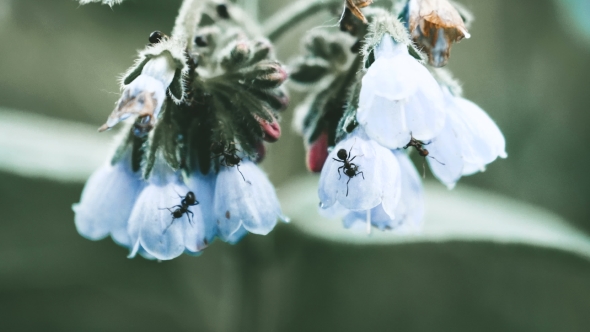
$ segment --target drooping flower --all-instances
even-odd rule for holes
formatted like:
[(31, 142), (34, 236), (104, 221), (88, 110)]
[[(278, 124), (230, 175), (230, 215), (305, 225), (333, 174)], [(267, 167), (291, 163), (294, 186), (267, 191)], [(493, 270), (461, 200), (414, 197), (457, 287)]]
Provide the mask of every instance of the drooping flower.
[(180, 216), (175, 215), (173, 211), (182, 206), (182, 200), (190, 191), (183, 181), (181, 174), (173, 170), (162, 160), (158, 160), (146, 187), (142, 191), (135, 204), (129, 220), (128, 232), (132, 245), (130, 257), (134, 257), (141, 248), (150, 255), (160, 260), (169, 260), (177, 257), (184, 253), (196, 254), (207, 247), (208, 239), (212, 239), (212, 234), (208, 234), (205, 220), (200, 201), (201, 193), (195, 192), (197, 204), (185, 207)]
[(444, 101), (442, 93), (437, 83), (427, 69), (413, 58), (408, 52), (407, 46), (402, 43), (395, 43), (389, 34), (385, 34), (380, 43), (375, 49), (375, 61), (369, 68), (362, 80), (357, 118), (359, 123), (365, 130), (369, 137), (387, 148), (394, 149), (402, 148), (410, 141), (411, 137), (421, 140), (429, 140), (437, 136), (444, 127), (445, 119)]
[(343, 219), (344, 228), (361, 229), (366, 229), (367, 223), (381, 230), (395, 230), (401, 232), (412, 232), (419, 231), (422, 225), (424, 214), (424, 209), (423, 186), (419, 174), (407, 155), (399, 150), (392, 151), (400, 165), (400, 172), (401, 186), (400, 199), (395, 209), (395, 218), (391, 218), (384, 210), (382, 204), (368, 211), (353, 211), (346, 214)]
[(428, 55), (430, 65), (437, 67), (445, 66), (448, 61), (452, 44), (470, 36), (468, 32), (463, 19), (455, 7), (447, 0), (410, 0), (408, 3), (407, 14), (408, 28), (413, 39)]
[(76, 227), (79, 233), (90, 240), (100, 240), (110, 235), (115, 242), (123, 246), (130, 247), (131, 243), (127, 232), (128, 220), (136, 200), (145, 184), (138, 172), (133, 172), (131, 165), (131, 152), (129, 151), (115, 164), (108, 163), (97, 170), (90, 178), (86, 184), (81, 197), (80, 203), (74, 204), (75, 220)]
[(395, 219), (395, 211), (400, 198), (401, 185), (399, 164), (393, 153), (376, 142), (368, 138), (360, 127), (342, 141), (337, 144), (330, 154), (321, 172), (319, 188), (319, 195), (322, 209), (329, 209), (338, 203), (336, 210), (340, 210), (339, 206), (350, 211), (366, 211), (380, 206), (385, 214), (391, 219)]
[(427, 145), (431, 158), (428, 158), (428, 162), (435, 176), (443, 183), (452, 188), (463, 175), (470, 175), (485, 170), (485, 166), (500, 157), (506, 159), (505, 140), (500, 130), (491, 118), (477, 105), (461, 97), (456, 97), (447, 89), (443, 87), (447, 108), (447, 122), (442, 132)]
[(245, 234), (244, 230), (255, 234), (266, 235), (274, 228), (278, 220), (289, 221), (282, 214), (279, 202), (273, 187), (269, 180), (256, 164), (245, 159), (239, 167), (223, 167), (218, 174), (215, 185), (213, 208), (213, 217), (216, 222), (220, 239), (227, 242), (235, 242)]
[(103, 131), (111, 128), (120, 122), (134, 115), (146, 120), (142, 125), (145, 126), (144, 133), (148, 132), (154, 127), (166, 98), (166, 90), (171, 83), (175, 75), (176, 69), (174, 62), (168, 55), (164, 54), (150, 60), (144, 65), (140, 75), (125, 87), (121, 97), (117, 103), (115, 110), (112, 112), (107, 121), (99, 130)]

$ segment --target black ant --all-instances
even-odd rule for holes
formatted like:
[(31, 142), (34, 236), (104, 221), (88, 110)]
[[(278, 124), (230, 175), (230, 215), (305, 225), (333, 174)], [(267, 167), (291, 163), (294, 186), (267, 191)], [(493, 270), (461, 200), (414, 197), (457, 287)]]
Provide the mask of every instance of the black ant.
[(340, 149), (337, 153), (338, 159), (334, 158), (332, 159), (336, 161), (344, 164), (338, 168), (339, 180), (341, 179), (341, 175), (340, 171), (342, 168), (344, 174), (350, 178), (347, 182), (347, 191), (346, 196), (348, 196), (348, 189), (349, 189), (348, 185), (351, 179), (356, 176), (360, 174), (364, 178), (364, 174), (362, 171), (358, 172), (359, 166), (351, 162), (358, 156), (354, 156), (350, 160), (352, 147), (351, 147), (349, 153), (344, 149)]
[[(411, 135), (411, 139), (409, 143), (405, 146), (402, 148), (406, 149), (410, 147), (414, 147), (418, 152), (419, 155), (424, 158), (429, 157), (436, 161), (442, 165), (446, 165), (432, 156), (428, 155), (431, 153), (426, 149), (425, 150), (424, 146), (428, 145), (432, 142), (426, 143), (425, 143), (416, 139)], [(426, 173), (425, 169), (425, 165), (423, 163), (423, 177), (425, 178)]]
[(181, 204), (169, 208), (159, 209), (162, 210), (167, 209), (171, 214), (173, 218), (171, 223), (167, 227), (164, 232), (166, 232), (169, 227), (173, 224), (174, 220), (181, 218), (185, 213), (187, 216), (189, 221), (192, 225), (192, 217), (194, 217), (194, 213), (188, 209), (189, 207), (198, 205), (199, 203), (196, 198), (196, 196), (191, 190), (184, 196), (179, 196), (181, 199)]
[(231, 167), (236, 166), (237, 170), (241, 175), (244, 181), (248, 182), (242, 173), (239, 168), (242, 158), (237, 155), (238, 150), (235, 146), (234, 142), (227, 143), (219, 142), (214, 142), (211, 146), (211, 151), (214, 155), (212, 159), (221, 157), (220, 164), (227, 167)]

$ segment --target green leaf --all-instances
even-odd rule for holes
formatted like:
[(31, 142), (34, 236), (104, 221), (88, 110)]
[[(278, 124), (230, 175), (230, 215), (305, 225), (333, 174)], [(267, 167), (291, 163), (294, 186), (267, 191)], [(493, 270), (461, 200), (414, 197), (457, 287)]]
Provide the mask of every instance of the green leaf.
[(364, 245), (382, 245), (457, 241), (474, 242), (490, 242), (504, 244), (518, 244), (562, 250), (585, 257), (590, 258), (590, 237), (577, 229), (559, 217), (538, 207), (532, 206), (480, 190), (460, 185), (452, 191), (446, 190), (442, 185), (426, 183), (426, 213), (424, 230), (419, 234), (405, 235), (374, 230), (370, 234), (345, 229), (340, 220), (328, 220), (318, 214), (317, 186), (319, 181), (319, 177), (310, 175), (296, 180), (282, 188), (279, 192), (285, 214), (293, 219), (292, 225), (308, 235), (326, 240)]
[(19, 111), (0, 108), (0, 170), (25, 176), (51, 179), (69, 182), (84, 182), (93, 171), (103, 163), (107, 162), (107, 156), (114, 152), (113, 135), (109, 133), (98, 133), (95, 126), (80, 123), (61, 120), (40, 115), (36, 115), (23, 111)]

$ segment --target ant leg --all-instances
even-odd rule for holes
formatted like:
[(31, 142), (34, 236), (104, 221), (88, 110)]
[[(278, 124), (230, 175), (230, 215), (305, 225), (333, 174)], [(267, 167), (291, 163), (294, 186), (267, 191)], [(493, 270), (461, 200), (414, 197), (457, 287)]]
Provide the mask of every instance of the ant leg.
[(194, 218), (194, 213), (192, 211), (188, 210), (187, 210), (187, 216), (189, 221), (189, 225), (190, 223), (192, 226), (193, 222), (192, 220), (191, 217)]
[(341, 177), (340, 169), (343, 169), (345, 167), (343, 166), (342, 166), (338, 168), (339, 179), (340, 181)]
[(357, 175), (360, 174), (361, 174), (361, 175), (364, 181), (365, 177), (364, 179), (364, 174), (361, 170), (361, 172), (358, 172)]
[(171, 227), (174, 222), (175, 219), (173, 217), (171, 221), (169, 224), (164, 230), (163, 234), (166, 234), (167, 230)]
[(348, 196), (349, 190), (349, 183), (352, 178), (353, 177), (349, 177), (349, 180), (347, 182), (347, 191), (346, 196)]
[(236, 165), (236, 167), (238, 171), (241, 175), (244, 181), (248, 183), (250, 183), (248, 180), (247, 182), (242, 172), (240, 171), (239, 166), (240, 165)]

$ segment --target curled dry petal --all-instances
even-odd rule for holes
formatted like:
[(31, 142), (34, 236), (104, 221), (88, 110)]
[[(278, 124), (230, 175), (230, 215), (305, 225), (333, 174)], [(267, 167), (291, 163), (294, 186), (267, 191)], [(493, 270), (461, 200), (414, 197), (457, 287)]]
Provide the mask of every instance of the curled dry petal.
[(346, 7), (359, 19), (365, 23), (367, 23), (366, 17), (364, 15), (361, 11), (360, 9), (368, 6), (372, 4), (374, 0), (346, 0)]
[(412, 37), (417, 44), (428, 54), (430, 64), (437, 67), (442, 67), (446, 64), (450, 55), (450, 50), (453, 42), (458, 42), (464, 38), (471, 38), (467, 30), (463, 20), (459, 13), (451, 3), (447, 0), (411, 0), (408, 5), (409, 23), (408, 27)]
[(260, 118), (258, 120), (264, 134), (263, 139), (268, 142), (272, 143), (278, 141), (281, 135), (281, 129), (280, 125), (273, 116), (274, 121), (270, 122)]
[(108, 118), (106, 123), (98, 129), (102, 132), (111, 128), (120, 122), (134, 115), (141, 117), (147, 118), (150, 123), (146, 125), (153, 127), (165, 98), (165, 89), (162, 83), (156, 79), (146, 75), (141, 75), (125, 89), (115, 108)]

